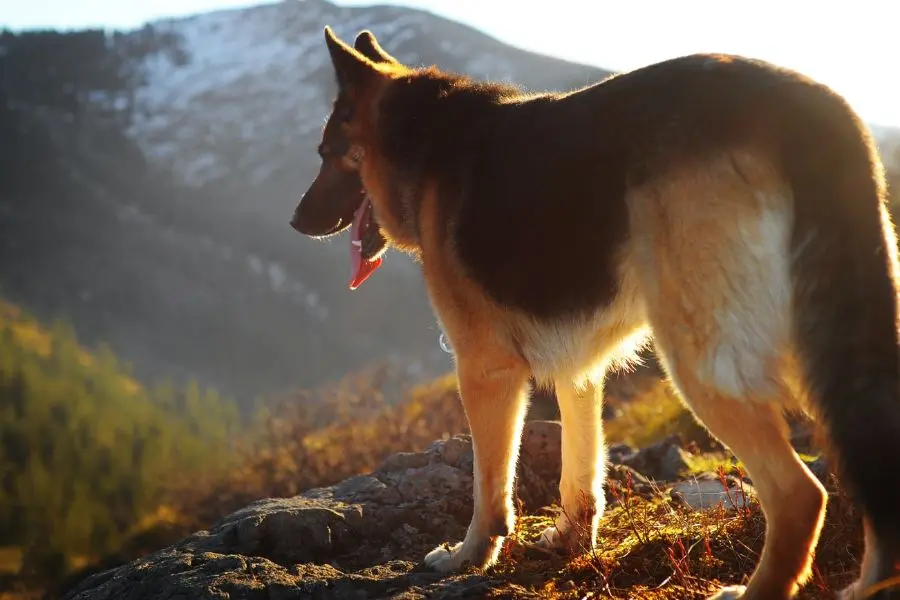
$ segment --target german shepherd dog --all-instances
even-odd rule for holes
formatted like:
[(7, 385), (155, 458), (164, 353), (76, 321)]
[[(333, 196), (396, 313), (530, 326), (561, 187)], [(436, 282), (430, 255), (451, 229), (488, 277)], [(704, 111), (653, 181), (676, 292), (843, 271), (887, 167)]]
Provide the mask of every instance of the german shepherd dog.
[(376, 272), (386, 247), (408, 253), (420, 264), (434, 312), (455, 353), (455, 367), (474, 446), (474, 513), (463, 542), (430, 551), (424, 563), (441, 572), (492, 565), (513, 525), (512, 487), (531, 376), (540, 385), (555, 383), (563, 430), (560, 493), (564, 515), (540, 537), (542, 545), (571, 550), (593, 547), (604, 504), (605, 453), (601, 416), (603, 378), (611, 365), (628, 361), (651, 337), (668, 378), (697, 418), (746, 465), (768, 523), (764, 551), (747, 585), (723, 588), (713, 598), (792, 598), (808, 579), (826, 508), (827, 493), (789, 444), (785, 411), (801, 410), (823, 422), (844, 482), (864, 511), (865, 553), (859, 580), (841, 592), (843, 598), (899, 598), (886, 582), (900, 573), (900, 487), (895, 469), (900, 456), (900, 363), (898, 357), (896, 237), (887, 208), (883, 167), (868, 128), (839, 95), (803, 75), (757, 60), (720, 53), (684, 56), (614, 76), (570, 93), (527, 93), (511, 85), (477, 81), (438, 69), (404, 66), (382, 49), (369, 31), (361, 32), (352, 48), (324, 28), (339, 89), (319, 147), (322, 168), (296, 209), (291, 225), (307, 236), (324, 237), (351, 229), (352, 289)]

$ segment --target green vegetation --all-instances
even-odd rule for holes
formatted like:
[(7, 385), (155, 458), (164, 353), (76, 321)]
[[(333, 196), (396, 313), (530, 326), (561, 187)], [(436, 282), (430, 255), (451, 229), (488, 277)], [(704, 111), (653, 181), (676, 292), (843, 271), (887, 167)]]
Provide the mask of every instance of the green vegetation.
[(13, 590), (22, 599), (39, 590), (52, 590), (96, 569), (124, 562), (169, 544), (260, 497), (288, 496), (376, 468), (379, 462), (394, 452), (422, 449), (434, 440), (468, 430), (453, 375), (405, 391), (402, 402), (390, 403), (386, 389), (405, 385), (386, 369), (379, 366), (319, 390), (294, 392), (242, 419), (235, 403), (193, 382), (179, 388), (167, 382), (145, 389), (106, 346), (90, 352), (79, 345), (74, 330), (62, 320), (47, 328), (12, 304), (0, 300), (0, 593)]
[(230, 443), (238, 420), (237, 406), (210, 390), (204, 391), (194, 382), (181, 389), (166, 383), (149, 392), (130, 377), (126, 369), (106, 347), (92, 354), (79, 346), (73, 330), (61, 321), (48, 331), (16, 307), (0, 301), (0, 535), (5, 547), (0, 548), (0, 573), (19, 570), (18, 578), (26, 582), (47, 582), (121, 548), (129, 538), (166, 515), (166, 492), (172, 481), (195, 472), (216, 473), (228, 464)]

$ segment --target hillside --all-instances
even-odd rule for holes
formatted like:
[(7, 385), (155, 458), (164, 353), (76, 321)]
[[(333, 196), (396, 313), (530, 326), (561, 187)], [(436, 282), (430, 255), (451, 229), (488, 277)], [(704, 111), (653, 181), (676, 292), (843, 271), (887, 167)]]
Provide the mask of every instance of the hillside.
[(129, 541), (166, 518), (166, 486), (198, 471), (217, 473), (228, 466), (229, 450), (235, 435), (239, 417), (234, 403), (191, 382), (184, 388), (163, 383), (149, 390), (137, 383), (107, 347), (91, 350), (83, 347), (65, 321), (57, 321), (49, 328), (16, 306), (0, 299), (0, 449), (0, 593), (24, 584), (40, 587), (52, 583), (71, 571), (122, 549)]
[[(296, 202), (317, 170), (316, 143), (335, 86), (320, 33), (327, 22), (345, 38), (369, 27), (389, 51), (414, 64), (435, 64), (479, 77), (514, 81), (532, 89), (571, 89), (603, 78), (607, 72), (514, 49), (470, 28), (424, 12), (398, 7), (339, 8), (323, 0), (306, 0), (157, 21), (137, 30), (105, 35), (102, 31), (4, 33), (0, 38), (0, 129), (6, 142), (0, 149), (0, 292), (46, 319), (64, 314), (87, 343), (105, 342), (133, 367), (137, 378), (172, 377), (182, 382), (192, 377), (236, 395), (247, 408), (254, 397), (296, 387), (314, 387), (379, 360), (388, 360), (421, 380), (450, 369), (450, 358), (438, 348), (438, 332), (416, 268), (405, 256), (390, 252), (380, 275), (352, 294), (346, 288), (346, 245), (338, 241), (318, 242), (299, 237), (287, 224)], [(888, 129), (876, 131), (886, 151), (895, 156), (900, 136)]]
[[(753, 488), (731, 456), (704, 433), (666, 385), (651, 377), (632, 387), (612, 387), (605, 429), (610, 443), (609, 512), (603, 523), (602, 539), (616, 541), (573, 561), (531, 551), (528, 545), (548, 522), (558, 500), (561, 437), (558, 422), (530, 420), (525, 429), (517, 495), (525, 515), (496, 569), (444, 578), (416, 567), (423, 553), (443, 539), (460, 536), (471, 516), (472, 454), (467, 425), (452, 374), (422, 386), (408, 386), (403, 374), (377, 368), (312, 392), (291, 395), (238, 427), (230, 403), (192, 384), (182, 390), (163, 385), (145, 392), (108, 351), (83, 348), (63, 321), (49, 328), (5, 301), (0, 308), (0, 442), (7, 451), (0, 459), (4, 482), (0, 498), (0, 596), (23, 600), (49, 591), (50, 597), (143, 599), (163, 595), (195, 597), (228, 593), (230, 598), (258, 598), (262, 589), (286, 597), (449, 597), (489, 588), (499, 597), (581, 598), (602, 588), (613, 597), (631, 597), (636, 590), (654, 590), (655, 598), (702, 598), (717, 582), (738, 581), (752, 569), (765, 524), (755, 499), (736, 512), (728, 504)], [(798, 422), (794, 442), (835, 493), (817, 568), (822, 571), (802, 598), (823, 598), (854, 575), (860, 548), (859, 517), (828, 476), (827, 463), (815, 458), (808, 431)], [(386, 391), (397, 377), (406, 393), (393, 399)]]
[(246, 404), (255, 396), (294, 387), (312, 387), (379, 360), (390, 360), (420, 377), (445, 371), (451, 363), (437, 343), (438, 333), (417, 271), (405, 257), (391, 253), (380, 276), (353, 294), (346, 289), (346, 244), (315, 242), (300, 237), (287, 225), (295, 204), (318, 168), (315, 146), (334, 88), (321, 33), (326, 22), (346, 36), (365, 26), (373, 30), (391, 51), (410, 61), (438, 64), (478, 76), (513, 80), (535, 88), (570, 89), (606, 75), (602, 71), (516, 50), (471, 29), (424, 12), (395, 7), (340, 8), (321, 0), (307, 0), (158, 21), (137, 30), (106, 36), (100, 31), (7, 33), (0, 37), (0, 128), (9, 143), (0, 148), (0, 292), (46, 319), (63, 313), (87, 342), (104, 341), (134, 366), (137, 377), (192, 377), (234, 393)]

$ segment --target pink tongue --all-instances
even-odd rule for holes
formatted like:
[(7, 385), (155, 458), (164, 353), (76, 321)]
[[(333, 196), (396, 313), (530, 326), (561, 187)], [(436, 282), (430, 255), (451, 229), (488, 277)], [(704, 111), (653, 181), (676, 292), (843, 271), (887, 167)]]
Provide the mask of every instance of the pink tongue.
[(351, 279), (348, 287), (353, 291), (360, 286), (382, 263), (382, 257), (371, 260), (363, 260), (361, 253), (361, 238), (365, 232), (364, 221), (368, 227), (371, 209), (371, 201), (366, 197), (355, 213), (351, 229)]

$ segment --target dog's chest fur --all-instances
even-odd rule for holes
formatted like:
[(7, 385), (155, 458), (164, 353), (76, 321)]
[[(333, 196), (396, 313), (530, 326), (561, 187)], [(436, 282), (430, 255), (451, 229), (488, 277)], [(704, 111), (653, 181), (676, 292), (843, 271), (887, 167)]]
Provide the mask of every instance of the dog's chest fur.
[(611, 301), (583, 315), (571, 315), (549, 320), (536, 318), (514, 313), (507, 313), (500, 326), (528, 363), (537, 381), (541, 383), (562, 377), (575, 382), (587, 380), (598, 381), (611, 366), (627, 366), (649, 339), (649, 330), (646, 324), (645, 304), (632, 274), (623, 269), (617, 292)]

